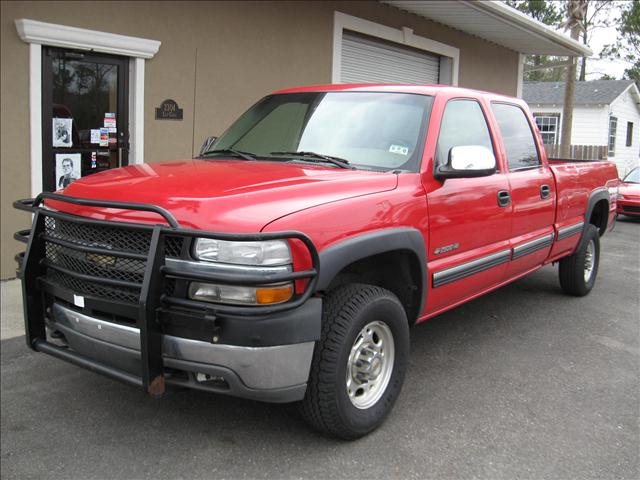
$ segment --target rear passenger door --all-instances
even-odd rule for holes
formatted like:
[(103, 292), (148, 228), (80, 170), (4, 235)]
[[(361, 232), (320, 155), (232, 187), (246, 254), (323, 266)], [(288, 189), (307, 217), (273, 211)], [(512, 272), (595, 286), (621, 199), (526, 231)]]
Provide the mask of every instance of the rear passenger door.
[[(511, 230), (511, 204), (499, 201), (500, 196), (508, 195), (508, 182), (499, 162), (497, 172), (489, 176), (473, 178), (449, 178), (443, 181), (435, 180), (429, 171), (424, 177), (429, 217), (428, 267), (432, 287), (427, 297), (427, 312), (432, 313), (487, 289), (503, 281), (510, 255), (509, 242)], [(497, 139), (492, 138), (483, 107), (478, 100), (470, 98), (455, 98), (447, 101), (444, 107), (437, 141), (433, 157), (433, 169), (447, 162), (452, 146), (484, 146), (493, 152), (497, 159), (495, 144)]]
[(553, 226), (555, 213), (555, 201), (556, 195), (554, 178), (550, 168), (542, 163), (540, 154), (530, 119), (520, 107), (514, 104), (492, 102), (491, 109), (501, 134), (502, 150), (508, 169), (506, 174), (510, 187), (513, 208), (512, 221), (511, 246), (513, 250), (512, 262), (508, 266), (507, 277), (516, 276), (540, 265), (548, 257), (554, 238)]

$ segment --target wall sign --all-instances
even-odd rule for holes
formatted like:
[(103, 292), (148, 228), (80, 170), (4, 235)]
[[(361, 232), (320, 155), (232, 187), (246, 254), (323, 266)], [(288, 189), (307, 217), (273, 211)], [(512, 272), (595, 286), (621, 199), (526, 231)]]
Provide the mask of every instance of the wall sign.
[(183, 120), (183, 109), (179, 109), (177, 102), (171, 99), (167, 99), (162, 102), (160, 106), (155, 109), (156, 112), (155, 117), (158, 120)]

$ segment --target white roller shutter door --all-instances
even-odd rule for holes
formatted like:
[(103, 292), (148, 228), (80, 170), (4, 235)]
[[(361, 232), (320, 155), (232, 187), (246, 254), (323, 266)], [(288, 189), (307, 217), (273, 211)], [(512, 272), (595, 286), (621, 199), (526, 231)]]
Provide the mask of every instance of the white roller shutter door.
[(344, 31), (342, 40), (341, 57), (341, 72), (340, 79), (341, 83), (395, 83), (418, 84), (439, 84), (439, 78), (440, 56), (389, 43), (346, 31)]

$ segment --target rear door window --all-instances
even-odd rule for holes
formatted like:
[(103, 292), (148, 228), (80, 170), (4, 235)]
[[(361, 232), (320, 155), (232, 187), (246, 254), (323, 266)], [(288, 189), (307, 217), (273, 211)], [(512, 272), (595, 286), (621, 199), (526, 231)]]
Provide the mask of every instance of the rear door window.
[(508, 166), (510, 171), (532, 168), (538, 167), (541, 163), (536, 146), (534, 135), (524, 112), (520, 107), (514, 105), (498, 103), (492, 103), (492, 109), (500, 130), (504, 144), (506, 152)]

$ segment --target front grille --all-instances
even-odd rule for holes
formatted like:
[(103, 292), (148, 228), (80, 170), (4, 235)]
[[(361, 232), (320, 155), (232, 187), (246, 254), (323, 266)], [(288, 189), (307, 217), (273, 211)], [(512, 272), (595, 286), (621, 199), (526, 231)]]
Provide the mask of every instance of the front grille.
[[(101, 279), (132, 283), (138, 285), (142, 284), (147, 263), (147, 259), (135, 259), (83, 251), (73, 247), (95, 247), (103, 249), (143, 255), (148, 255), (151, 242), (151, 230), (142, 230), (120, 226), (114, 227), (67, 220), (51, 217), (45, 217), (45, 236), (62, 241), (64, 245), (49, 241), (45, 242), (46, 259), (51, 268), (47, 268), (47, 278), (52, 282), (73, 290), (74, 292), (127, 303), (138, 303), (140, 290), (134, 286), (106, 285)], [(165, 256), (179, 257), (182, 251), (184, 239), (180, 237), (165, 236)], [(165, 285), (165, 290), (170, 294), (173, 289), (172, 285)], [(91, 278), (79, 278), (72, 273), (80, 274)]]
[(122, 287), (115, 287), (109, 286), (99, 283), (89, 281), (81, 280), (69, 275), (56, 271), (50, 269), (47, 274), (47, 279), (53, 283), (67, 288), (73, 291), (81, 294), (94, 296), (114, 301), (126, 303), (137, 303), (139, 299), (139, 290)]
[(108, 227), (97, 225), (79, 223), (50, 217), (45, 217), (45, 229), (46, 235), (57, 239), (69, 241), (80, 245), (101, 247), (129, 252), (145, 254), (149, 251), (151, 236), (151, 231), (147, 230), (142, 230)]
[(53, 264), (60, 267), (90, 276), (97, 277), (128, 281), (142, 284), (147, 261), (84, 252), (47, 242), (46, 245), (46, 258)]

